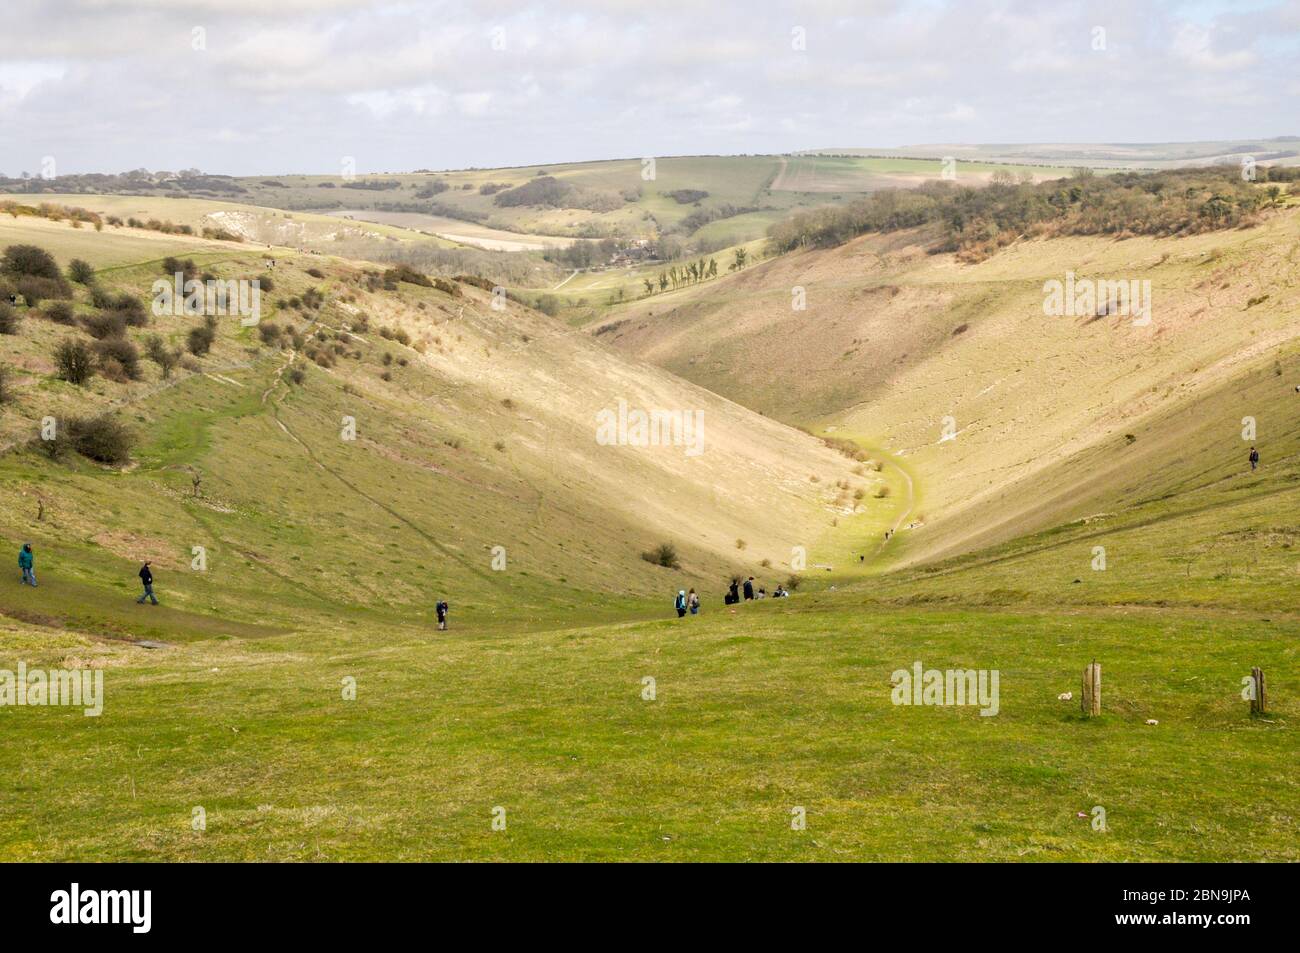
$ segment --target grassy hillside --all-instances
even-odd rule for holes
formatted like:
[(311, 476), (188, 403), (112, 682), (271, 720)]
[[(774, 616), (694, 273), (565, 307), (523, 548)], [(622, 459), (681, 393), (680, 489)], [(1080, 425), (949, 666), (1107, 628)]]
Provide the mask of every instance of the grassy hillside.
[[(1300, 499), (1300, 433), (1293, 410), (1300, 359), (1294, 340), (1295, 211), (1255, 229), (1178, 239), (1055, 239), (1014, 246), (975, 266), (920, 251), (907, 233), (778, 258), (616, 311), (612, 330), (592, 336), (463, 281), (425, 288), (355, 261), (176, 236), (17, 219), (5, 235), (99, 263), (102, 292), (144, 295), (170, 254), (220, 278), (271, 277), (260, 330), (223, 318), (210, 353), (190, 356), (166, 378), (146, 359), (139, 380), (59, 381), (50, 353), (85, 330), (26, 307), (0, 345), (10, 399), (0, 409), (0, 538), (34, 542), (40, 588), (20, 587), (13, 565), (0, 584), (0, 669), (70, 667), (104, 672), (104, 712), (0, 705), (0, 858), (7, 860), (656, 860), (1292, 860), (1297, 852), (1295, 535)], [(1095, 276), (1138, 265), (1158, 290), (1151, 328), (1042, 315), (1042, 280), (1069, 266)], [(594, 415), (618, 402), (704, 413), (704, 450), (600, 445)], [(891, 676), (914, 665), (999, 672), (999, 711), (892, 704)], [(106, 467), (69, 450), (54, 461), (32, 440), (42, 420), (103, 411), (138, 435), (130, 465)], [(792, 598), (722, 607), (721, 592), (731, 573), (802, 582)], [(184, 347), (196, 319), (153, 315), (126, 337)], [(1103, 663), (1103, 716), (1080, 717), (1079, 674), (1090, 660)], [(1271, 710), (1252, 718), (1239, 690), (1252, 665), (1268, 672)], [(163, 606), (137, 606), (135, 568), (151, 558)], [(1254, 415), (1265, 466), (1246, 472), (1239, 419)], [(703, 594), (703, 615), (674, 619), (670, 596), (691, 585)], [(681, 570), (650, 565), (639, 554), (665, 540), (678, 546)], [(72, 285), (76, 321), (99, 314), (88, 287)], [(452, 601), (451, 632), (434, 630), (432, 604)], [(788, 423), (847, 440), (843, 454)], [(938, 443), (942, 415), (955, 417), (957, 438)], [(793, 286), (806, 289), (808, 311), (790, 311)], [(356, 441), (340, 439), (345, 416), (356, 419)]]

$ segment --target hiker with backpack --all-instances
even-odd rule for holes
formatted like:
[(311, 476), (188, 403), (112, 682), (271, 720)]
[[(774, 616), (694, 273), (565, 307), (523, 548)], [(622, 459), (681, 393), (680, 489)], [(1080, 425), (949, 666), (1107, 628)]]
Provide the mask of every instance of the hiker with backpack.
[(693, 588), (688, 592), (687, 603), (690, 614), (695, 615), (699, 613), (700, 609), (700, 598)]
[(154, 606), (160, 605), (153, 592), (153, 577), (150, 567), (150, 561), (145, 561), (142, 566), (138, 574), (142, 582), (144, 590), (143, 594), (136, 600), (138, 604), (143, 604), (148, 598)]
[(687, 605), (686, 594), (684, 590), (679, 590), (675, 600), (675, 608), (677, 612), (678, 618), (685, 617), (687, 610)]
[(33, 587), (37, 586), (36, 578), (34, 574), (34, 554), (30, 543), (25, 543), (21, 549), (18, 558), (18, 564), (22, 574), (22, 584), (27, 584)]
[(436, 603), (436, 613), (438, 624), (438, 630), (443, 631), (447, 631), (447, 620), (449, 609), (449, 604), (445, 600), (441, 600)]

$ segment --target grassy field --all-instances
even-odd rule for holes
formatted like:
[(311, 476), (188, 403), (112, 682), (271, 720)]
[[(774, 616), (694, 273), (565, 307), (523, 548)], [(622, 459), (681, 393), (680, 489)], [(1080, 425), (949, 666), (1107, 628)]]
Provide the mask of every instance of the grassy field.
[[(0, 705), (0, 860), (1300, 860), (1296, 664), (1300, 433), (1294, 422), (1285, 216), (1268, 229), (1160, 243), (1088, 243), (1094, 261), (1114, 252), (1197, 276), (1215, 310), (1175, 307), (1156, 344), (1107, 350), (1057, 329), (1022, 355), (1007, 342), (1028, 336), (1016, 302), (1084, 245), (1038, 243), (969, 267), (864, 243), (769, 262), (621, 312), (643, 324), (740, 308), (771, 321), (796, 274), (818, 296), (834, 290), (855, 308), (817, 314), (826, 331), (852, 314), (921, 315), (967, 350), (943, 354), (920, 321), (882, 357), (900, 376), (865, 394), (807, 332), (773, 338), (801, 366), (760, 365), (775, 381), (726, 377), (717, 365), (746, 357), (702, 323), (679, 378), (512, 302), (499, 311), (479, 288), (372, 287), (358, 262), (281, 252), (263, 317), (303, 339), (264, 344), (256, 330), (223, 323), (211, 353), (164, 381), (149, 362), (141, 381), (75, 387), (55, 378), (49, 355), (56, 341), (84, 333), (23, 308), (17, 334), (0, 336), (0, 365), (11, 371), (0, 427), (0, 540), (35, 544), (39, 589), (20, 586), (15, 566), (0, 581), (0, 669), (86, 668), (104, 673), (104, 710)], [(107, 289), (144, 294), (167, 253), (226, 278), (271, 274), (264, 252), (233, 244), (107, 228), (102, 234), (24, 218), (8, 227), (66, 257), (91, 257)], [(618, 401), (704, 412), (706, 452), (604, 445), (593, 439), (594, 414)], [(42, 417), (109, 411), (139, 435), (130, 466), (111, 469), (70, 454), (55, 462), (29, 443)], [(998, 672), (998, 708), (893, 704), (890, 677), (914, 665)], [(955, 394), (979, 395), (1001, 354), (1006, 374), (1036, 374), (1035, 384), (991, 405), (937, 455), (918, 437)], [(1107, 359), (1040, 432), (1023, 426), (1058, 370), (1030, 355), (1068, 351)], [(800, 582), (793, 597), (724, 608), (721, 590), (733, 574)], [(1083, 719), (1078, 698), (1083, 665), (1103, 664), (1103, 716)], [(1251, 718), (1240, 686), (1253, 665), (1268, 673), (1270, 712)], [(1258, 417), (1265, 467), (1242, 471), (1242, 414)], [(183, 343), (191, 321), (164, 315), (129, 335)], [(859, 442), (859, 461), (755, 410)], [(162, 607), (136, 605), (136, 568), (151, 558)], [(666, 539), (678, 545), (680, 570), (650, 565), (639, 553)], [(671, 595), (690, 586), (702, 593), (703, 614), (674, 619)], [(440, 596), (451, 600), (451, 631), (436, 631), (431, 607)], [(1272, 297), (1236, 325), (1224, 317), (1263, 292)], [(1047, 452), (1054, 428), (1094, 439)], [(1103, 394), (1134, 412), (1111, 423)], [(902, 415), (892, 389), (906, 386), (913, 413)], [(344, 416), (356, 418), (357, 441), (339, 439)], [(317, 290), (320, 308), (292, 303)], [(697, 375), (723, 397), (682, 380)]]

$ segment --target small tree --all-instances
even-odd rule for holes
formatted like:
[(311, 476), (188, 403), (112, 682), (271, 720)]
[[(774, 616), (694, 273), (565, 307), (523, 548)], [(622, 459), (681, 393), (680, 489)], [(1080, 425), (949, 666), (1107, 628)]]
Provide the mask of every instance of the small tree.
[(168, 380), (181, 356), (180, 350), (169, 350), (160, 336), (154, 333), (146, 341), (146, 353), (149, 358), (158, 364), (163, 378)]
[(209, 352), (216, 337), (217, 322), (214, 316), (209, 315), (202, 326), (191, 329), (186, 340), (187, 349), (196, 357), (205, 355)]
[(83, 385), (93, 376), (94, 370), (93, 356), (89, 347), (82, 341), (74, 339), (65, 339), (55, 349), (54, 358), (59, 378), (75, 385)]

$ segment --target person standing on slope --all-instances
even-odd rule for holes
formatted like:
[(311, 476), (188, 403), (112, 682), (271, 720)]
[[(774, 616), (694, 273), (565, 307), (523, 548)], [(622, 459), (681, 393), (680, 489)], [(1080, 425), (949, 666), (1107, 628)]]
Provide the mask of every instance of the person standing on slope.
[(754, 579), (751, 575), (745, 582), (743, 587), (744, 597), (745, 601), (750, 601), (754, 599)]
[(143, 604), (148, 598), (156, 607), (159, 603), (154, 594), (153, 589), (153, 579), (149, 561), (145, 561), (142, 566), (138, 574), (142, 582), (144, 590), (143, 594), (136, 600), (138, 604)]
[(686, 592), (680, 589), (675, 600), (675, 608), (679, 618), (686, 616), (687, 607)]
[(1259, 453), (1256, 447), (1252, 446), (1248, 457), (1252, 471), (1255, 471), (1260, 459)]
[(447, 619), (449, 608), (448, 604), (445, 600), (441, 600), (436, 603), (436, 613), (439, 631), (447, 631)]
[(18, 558), (18, 562), (22, 575), (22, 582), (36, 588), (37, 584), (34, 572), (34, 554), (30, 543), (25, 543), (20, 551)]
[(692, 615), (698, 614), (700, 610), (700, 603), (699, 596), (693, 588), (689, 592), (687, 601), (689, 610)]
[(736, 604), (740, 601), (738, 580), (733, 579), (730, 584), (725, 601), (727, 605), (732, 605)]

